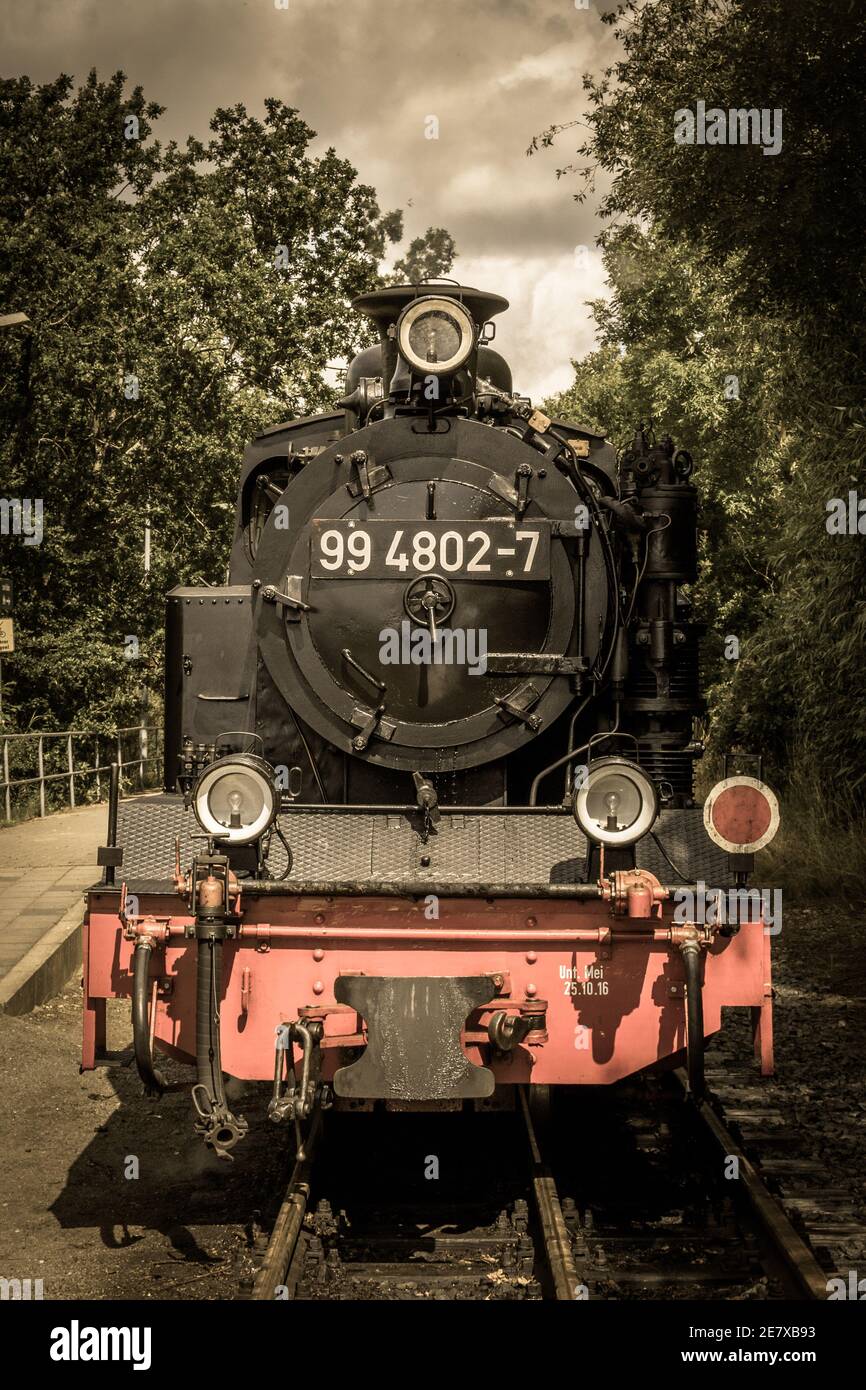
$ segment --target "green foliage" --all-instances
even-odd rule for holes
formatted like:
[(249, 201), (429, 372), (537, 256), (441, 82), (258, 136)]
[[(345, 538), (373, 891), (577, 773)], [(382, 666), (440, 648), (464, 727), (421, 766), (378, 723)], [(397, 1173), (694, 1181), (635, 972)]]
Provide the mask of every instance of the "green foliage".
[(415, 237), (410, 244), (405, 255), (396, 262), (390, 281), (395, 284), (419, 284), (448, 274), (452, 267), (456, 254), (456, 244), (446, 229), (430, 227), (423, 236)]
[[(241, 454), (257, 430), (290, 416), (328, 409), (340, 390), (324, 370), (370, 337), (349, 301), (381, 282), (378, 268), (387, 246), (402, 237), (402, 213), (380, 213), (374, 192), (333, 149), (311, 156), (312, 131), (295, 110), (268, 99), (262, 121), (238, 106), (215, 112), (209, 141), (159, 146), (152, 132), (162, 110), (117, 74), (103, 84), (93, 72), (79, 91), (65, 75), (40, 88), (24, 78), (0, 82), (0, 235), (7, 250), (0, 267), (0, 307), (29, 314), (30, 327), (0, 329), (0, 463), (4, 496), (44, 500), (44, 539), (38, 547), (4, 535), (0, 563), (15, 580), (16, 655), (4, 663), (5, 710), (21, 725), (46, 728), (137, 722), (142, 684), (154, 691), (161, 681), (162, 595), (178, 582), (220, 583), (225, 577)], [(426, 258), (452, 260), (453, 241), (438, 230)], [(150, 573), (142, 569), (146, 523), (152, 538)], [(127, 661), (127, 635), (138, 638), (139, 656)]]
[[(545, 131), (532, 145), (546, 145), (567, 128), (589, 129), (564, 172), (581, 175), (580, 198), (604, 179), (601, 213), (610, 223), (624, 217), (650, 220), (674, 238), (684, 236), (703, 261), (717, 265), (738, 256), (736, 290), (745, 307), (850, 313), (852, 296), (862, 297), (864, 254), (862, 230), (866, 213), (866, 184), (862, 177), (862, 111), (866, 94), (866, 14), (858, 0), (624, 0), (606, 16), (623, 44), (624, 58), (603, 74), (583, 77), (591, 108), (585, 119)], [(780, 154), (767, 157), (757, 146), (693, 146), (673, 143), (674, 113), (700, 100), (709, 108), (782, 109), (783, 143)]]
[(843, 898), (858, 906), (862, 905), (864, 876), (866, 872), (866, 837), (862, 818), (850, 818), (841, 814), (835, 786), (823, 784), (809, 765), (793, 770), (787, 783), (779, 832), (776, 838), (761, 856), (762, 881), (780, 886), (791, 899), (823, 898), (825, 902)]
[[(748, 3), (743, 0), (639, 0), (610, 15), (625, 47), (624, 61), (599, 78), (587, 78), (589, 132), (566, 170), (581, 178), (580, 198), (604, 180), (602, 247), (613, 298), (595, 305), (600, 347), (575, 367), (575, 383), (550, 406), (556, 412), (602, 422), (621, 441), (642, 418), (695, 454), (703, 502), (702, 574), (694, 597), (708, 628), (707, 653), (713, 755), (736, 743), (765, 751), (770, 776), (783, 783), (833, 788), (826, 813), (838, 823), (866, 808), (866, 541), (863, 536), (827, 534), (827, 504), (853, 490), (866, 499), (866, 395), (864, 391), (864, 245), (862, 234), (866, 179), (858, 128), (866, 69), (866, 14), (849, 0)], [(755, 146), (702, 147), (674, 144), (674, 112), (700, 100), (710, 107), (780, 108), (783, 113), (783, 150), (768, 158)], [(740, 662), (724, 660), (724, 638), (732, 633), (740, 640)], [(546, 131), (534, 144), (549, 144), (571, 124)]]

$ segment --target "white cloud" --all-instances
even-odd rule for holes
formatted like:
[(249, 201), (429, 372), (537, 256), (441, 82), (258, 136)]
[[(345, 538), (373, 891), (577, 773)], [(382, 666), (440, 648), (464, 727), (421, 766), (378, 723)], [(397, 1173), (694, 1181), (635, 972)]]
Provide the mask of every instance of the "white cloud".
[(465, 284), (503, 294), (510, 302), (510, 308), (497, 318), (495, 346), (510, 363), (516, 390), (540, 402), (544, 397), (569, 386), (573, 378), (571, 360), (588, 354), (595, 345), (595, 326), (585, 301), (608, 295), (600, 253), (592, 247), (583, 257), (572, 253), (540, 257), (460, 256), (455, 267), (455, 275)]
[[(553, 123), (579, 118), (585, 105), (580, 74), (604, 70), (619, 52), (614, 36), (595, 11), (576, 11), (569, 0), (499, 0), (493, 9), (450, 0), (290, 0), (289, 10), (277, 11), (270, 0), (150, 0), (114, 0), (111, 6), (96, 0), (31, 0), (14, 17), (0, 8), (0, 39), (7, 72), (28, 72), (35, 81), (49, 81), (65, 70), (81, 82), (92, 65), (104, 80), (118, 66), (168, 109), (155, 126), (158, 139), (205, 137), (215, 108), (242, 102), (258, 117), (271, 94), (299, 107), (302, 117), (317, 131), (316, 152), (332, 144), (376, 188), (382, 208), (405, 208), (406, 241), (431, 225), (447, 227), (458, 243), (455, 277), (509, 296), (514, 306), (500, 321), (498, 344), (510, 360), (519, 389), (538, 398), (570, 383), (570, 359), (591, 349), (594, 329), (583, 301), (598, 296), (604, 286), (596, 251), (581, 270), (571, 252), (577, 242), (591, 243), (598, 229), (591, 205), (574, 203), (575, 183), (554, 176), (580, 141), (574, 133), (528, 160), (525, 152), (533, 136)], [(441, 118), (440, 139), (424, 139), (424, 119), (429, 112)]]
[(528, 54), (507, 71), (496, 77), (497, 86), (510, 90), (528, 83), (543, 81), (551, 90), (573, 85), (578, 75), (575, 63), (575, 45), (571, 43), (566, 46), (551, 48), (545, 52)]

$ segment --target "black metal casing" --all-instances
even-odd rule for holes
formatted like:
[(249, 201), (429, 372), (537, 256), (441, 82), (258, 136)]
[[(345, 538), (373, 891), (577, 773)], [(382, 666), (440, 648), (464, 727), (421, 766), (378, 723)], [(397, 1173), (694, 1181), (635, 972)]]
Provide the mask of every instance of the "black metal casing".
[(196, 745), (212, 746), (222, 734), (248, 729), (255, 691), (255, 647), (253, 639), (251, 589), (248, 584), (214, 588), (178, 587), (169, 592), (166, 602), (165, 765), (165, 790), (175, 790), (180, 772), (184, 739)]
[[(591, 430), (555, 420), (553, 439), (541, 419), (511, 395), (508, 364), (483, 342), (484, 322), (507, 305), (497, 296), (440, 284), (375, 291), (357, 303), (375, 322), (380, 340), (350, 364), (342, 410), (269, 428), (248, 447), (241, 472), (229, 587), (174, 589), (167, 598), (165, 786), (172, 792), (190, 758), (205, 762), (217, 740), (233, 733), (257, 735), (256, 751), (292, 776), (301, 804), (390, 805), (413, 801), (412, 772), (429, 776), (443, 805), (525, 804), (534, 775), (592, 736), (632, 739), (604, 747), (637, 758), (658, 783), (667, 806), (692, 805), (692, 718), (701, 711), (697, 659), (699, 630), (679, 589), (696, 577), (696, 493), (688, 478), (691, 462), (667, 441), (651, 445), (642, 431), (618, 468), (613, 447)], [(459, 668), (381, 664), (382, 630), (423, 626), (406, 595), (412, 575), (324, 574), (311, 560), (314, 537), (327, 525), (421, 527), (425, 525), (541, 527), (549, 538), (549, 573), (524, 578), (512, 573), (440, 575), (449, 625), (486, 631), (487, 670), (474, 676)], [(431, 406), (397, 354), (392, 328), (398, 313), (417, 295), (434, 293), (459, 299), (475, 318), (479, 340), (470, 365), (443, 382)], [(575, 524), (587, 487), (611, 509), (597, 512), (587, 529)], [(541, 800), (557, 806), (563, 800), (564, 769), (546, 780)], [(629, 624), (610, 664), (612, 627), (627, 610)]]

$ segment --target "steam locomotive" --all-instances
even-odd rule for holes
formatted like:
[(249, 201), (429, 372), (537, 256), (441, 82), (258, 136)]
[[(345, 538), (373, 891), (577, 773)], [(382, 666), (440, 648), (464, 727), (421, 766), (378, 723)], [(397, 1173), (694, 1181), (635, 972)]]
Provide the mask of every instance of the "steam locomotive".
[(468, 287), (438, 282), (378, 289), (356, 300), (378, 340), (352, 359), (337, 410), (265, 429), (243, 458), (228, 584), (175, 588), (167, 597), (164, 792), (122, 800), (114, 781), (101, 882), (90, 891), (85, 932), (84, 1068), (93, 1067), (105, 1040), (105, 999), (131, 996), (136, 1060), (147, 1091), (162, 1087), (155, 1051), (196, 1064), (193, 1104), (204, 1143), (225, 1156), (248, 1128), (228, 1103), (224, 1075), (273, 1083), (270, 1118), (300, 1124), (322, 1103), (349, 1108), (507, 1105), (520, 1084), (540, 1098), (552, 1087), (602, 1083), (687, 1060), (692, 1090), (702, 1089), (704, 1037), (719, 1029), (722, 1005), (749, 1006), (763, 1071), (773, 1068), (769, 938), (760, 919), (711, 923), (693, 907), (702, 884), (730, 884), (744, 894), (754, 855), (775, 833), (779, 807), (758, 774), (726, 776), (701, 808), (693, 800), (700, 630), (686, 596), (697, 570), (697, 498), (690, 454), (641, 427), (621, 457), (598, 432), (549, 417), (514, 391), (508, 363), (491, 345), (504, 298)]

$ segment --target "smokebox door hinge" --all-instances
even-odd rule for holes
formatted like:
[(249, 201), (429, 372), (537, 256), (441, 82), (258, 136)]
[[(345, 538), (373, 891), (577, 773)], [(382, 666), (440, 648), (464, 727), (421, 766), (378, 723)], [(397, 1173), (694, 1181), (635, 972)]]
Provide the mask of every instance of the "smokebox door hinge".
[(273, 585), (267, 585), (262, 590), (262, 597), (264, 601), (280, 605), (286, 609), (286, 619), (290, 621), (299, 622), (302, 613), (312, 611), (312, 607), (301, 599), (302, 575), (288, 575), (285, 582), (286, 586), (285, 592), (281, 592)]
[(353, 751), (361, 752), (365, 750), (374, 734), (385, 741), (392, 739), (397, 727), (393, 721), (384, 718), (385, 705), (379, 705), (374, 711), (361, 706), (354, 706), (350, 723), (361, 731), (352, 740)]
[(540, 716), (527, 712), (540, 700), (540, 694), (534, 685), (530, 682), (526, 682), (504, 697), (494, 697), (494, 702), (499, 708), (499, 712), (504, 715), (509, 715), (523, 723), (534, 732), (538, 731), (542, 722)]
[(355, 450), (349, 459), (355, 472), (355, 476), (347, 485), (347, 489), (354, 498), (362, 497), (368, 501), (373, 492), (391, 480), (393, 476), (388, 466), (371, 464), (369, 457), (364, 450)]

